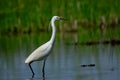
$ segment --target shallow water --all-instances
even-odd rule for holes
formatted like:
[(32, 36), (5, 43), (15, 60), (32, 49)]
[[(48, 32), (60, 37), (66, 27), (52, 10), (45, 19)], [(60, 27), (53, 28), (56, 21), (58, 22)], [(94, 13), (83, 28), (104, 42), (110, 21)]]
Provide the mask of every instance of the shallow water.
[[(120, 80), (120, 75), (119, 77), (120, 71), (120, 47), (119, 45), (115, 46), (109, 45), (111, 44), (105, 45), (101, 44), (97, 45), (93, 45), (89, 46), (85, 45), (78, 45), (66, 44), (66, 41), (65, 43), (64, 38), (57, 36), (57, 38), (51, 55), (47, 58), (45, 70), (45, 80)], [(0, 37), (0, 80), (42, 80), (43, 79), (42, 74), (42, 61), (40, 62), (36, 62), (32, 63), (32, 66), (35, 72), (35, 77), (32, 79), (31, 76), (32, 74), (27, 64), (24, 63), (25, 60), (30, 53), (40, 45), (47, 41), (50, 38), (44, 38), (42, 35), (39, 37), (35, 35), (31, 36), (27, 36), (13, 37)]]

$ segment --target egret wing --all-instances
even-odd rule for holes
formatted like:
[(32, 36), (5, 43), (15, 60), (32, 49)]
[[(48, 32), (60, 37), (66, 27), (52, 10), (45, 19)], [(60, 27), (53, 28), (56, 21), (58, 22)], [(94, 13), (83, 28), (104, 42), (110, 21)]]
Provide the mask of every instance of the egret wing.
[(49, 42), (46, 43), (39, 47), (32, 53), (31, 54), (26, 60), (25, 63), (27, 63), (38, 60), (41, 60), (49, 55), (51, 48), (52, 48), (52, 44)]

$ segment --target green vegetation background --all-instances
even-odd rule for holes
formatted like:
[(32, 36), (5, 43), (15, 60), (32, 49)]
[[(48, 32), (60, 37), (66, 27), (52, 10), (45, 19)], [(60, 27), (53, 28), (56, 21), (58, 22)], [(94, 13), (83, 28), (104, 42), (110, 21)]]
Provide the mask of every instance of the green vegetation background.
[[(57, 24), (58, 25), (62, 27), (62, 28), (57, 29), (60, 31), (78, 32), (78, 36), (80, 36), (83, 41), (87, 38), (95, 40), (98, 40), (101, 34), (105, 36), (103, 37), (107, 40), (111, 39), (112, 38), (120, 39), (120, 5), (120, 1), (118, 0), (99, 0), (101, 1), (95, 0), (0, 0), (0, 36), (8, 34), (15, 34), (32, 33), (36, 33), (44, 31), (47, 31), (48, 29), (49, 22), (52, 16), (57, 15), (64, 17), (68, 19), (68, 21)], [(103, 17), (104, 17), (105, 21), (105, 25), (107, 25), (104, 32), (104, 30), (101, 31), (99, 27), (101, 22), (100, 18)], [(65, 30), (60, 30), (63, 29)]]

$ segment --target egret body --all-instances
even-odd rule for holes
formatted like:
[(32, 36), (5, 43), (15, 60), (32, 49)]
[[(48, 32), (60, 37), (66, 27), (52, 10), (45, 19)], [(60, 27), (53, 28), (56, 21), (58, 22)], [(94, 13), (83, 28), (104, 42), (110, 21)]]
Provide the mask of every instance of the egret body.
[(50, 53), (50, 51), (51, 51), (55, 40), (56, 30), (54, 22), (57, 20), (63, 20), (63, 18), (61, 18), (58, 16), (53, 16), (50, 23), (51, 23), (52, 29), (52, 35), (50, 40), (36, 49), (36, 50), (31, 53), (25, 61), (25, 63), (27, 63), (29, 65), (30, 69), (31, 70), (33, 75), (31, 76), (34, 77), (34, 72), (31, 66), (31, 63), (35, 61), (39, 61), (44, 60), (43, 67), (42, 72), (43, 70), (43, 78), (44, 76), (44, 72), (45, 62), (47, 57)]

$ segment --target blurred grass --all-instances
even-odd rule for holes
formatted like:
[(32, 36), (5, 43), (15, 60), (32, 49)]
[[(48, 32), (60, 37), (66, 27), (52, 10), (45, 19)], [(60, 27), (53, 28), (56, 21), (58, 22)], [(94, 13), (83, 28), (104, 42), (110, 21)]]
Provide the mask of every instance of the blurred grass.
[[(75, 21), (77, 21), (77, 28), (76, 28), (80, 36), (82, 36), (82, 38), (80, 37), (84, 42), (85, 38), (90, 39), (92, 38), (93, 39), (97, 40), (101, 33), (99, 29), (100, 17), (103, 16), (105, 17), (107, 23), (109, 28), (107, 28), (106, 32), (104, 35), (105, 39), (107, 39), (111, 38), (112, 32), (113, 32), (116, 38), (119, 39), (120, 39), (120, 34), (119, 36), (120, 31), (119, 27), (120, 25), (118, 25), (117, 29), (114, 30), (116, 31), (111, 31), (114, 29), (110, 28), (109, 22), (110, 24), (111, 18), (109, 17), (113, 16), (117, 17), (119, 20), (120, 16), (120, 5), (119, 7), (120, 1), (118, 0), (99, 0), (101, 1), (93, 0), (48, 0), (50, 1), (44, 0), (4, 0), (0, 0), (0, 33), (1, 37), (3, 34), (12, 34), (31, 33), (35, 33), (45, 31), (47, 31), (49, 23), (50, 20), (53, 15), (58, 15), (69, 19), (69, 21), (63, 23), (59, 25), (64, 27), (61, 28), (63, 29), (70, 30), (74, 28), (75, 24)], [(83, 21), (82, 25), (81, 25), (80, 21)], [(70, 29), (67, 28), (69, 27)]]

